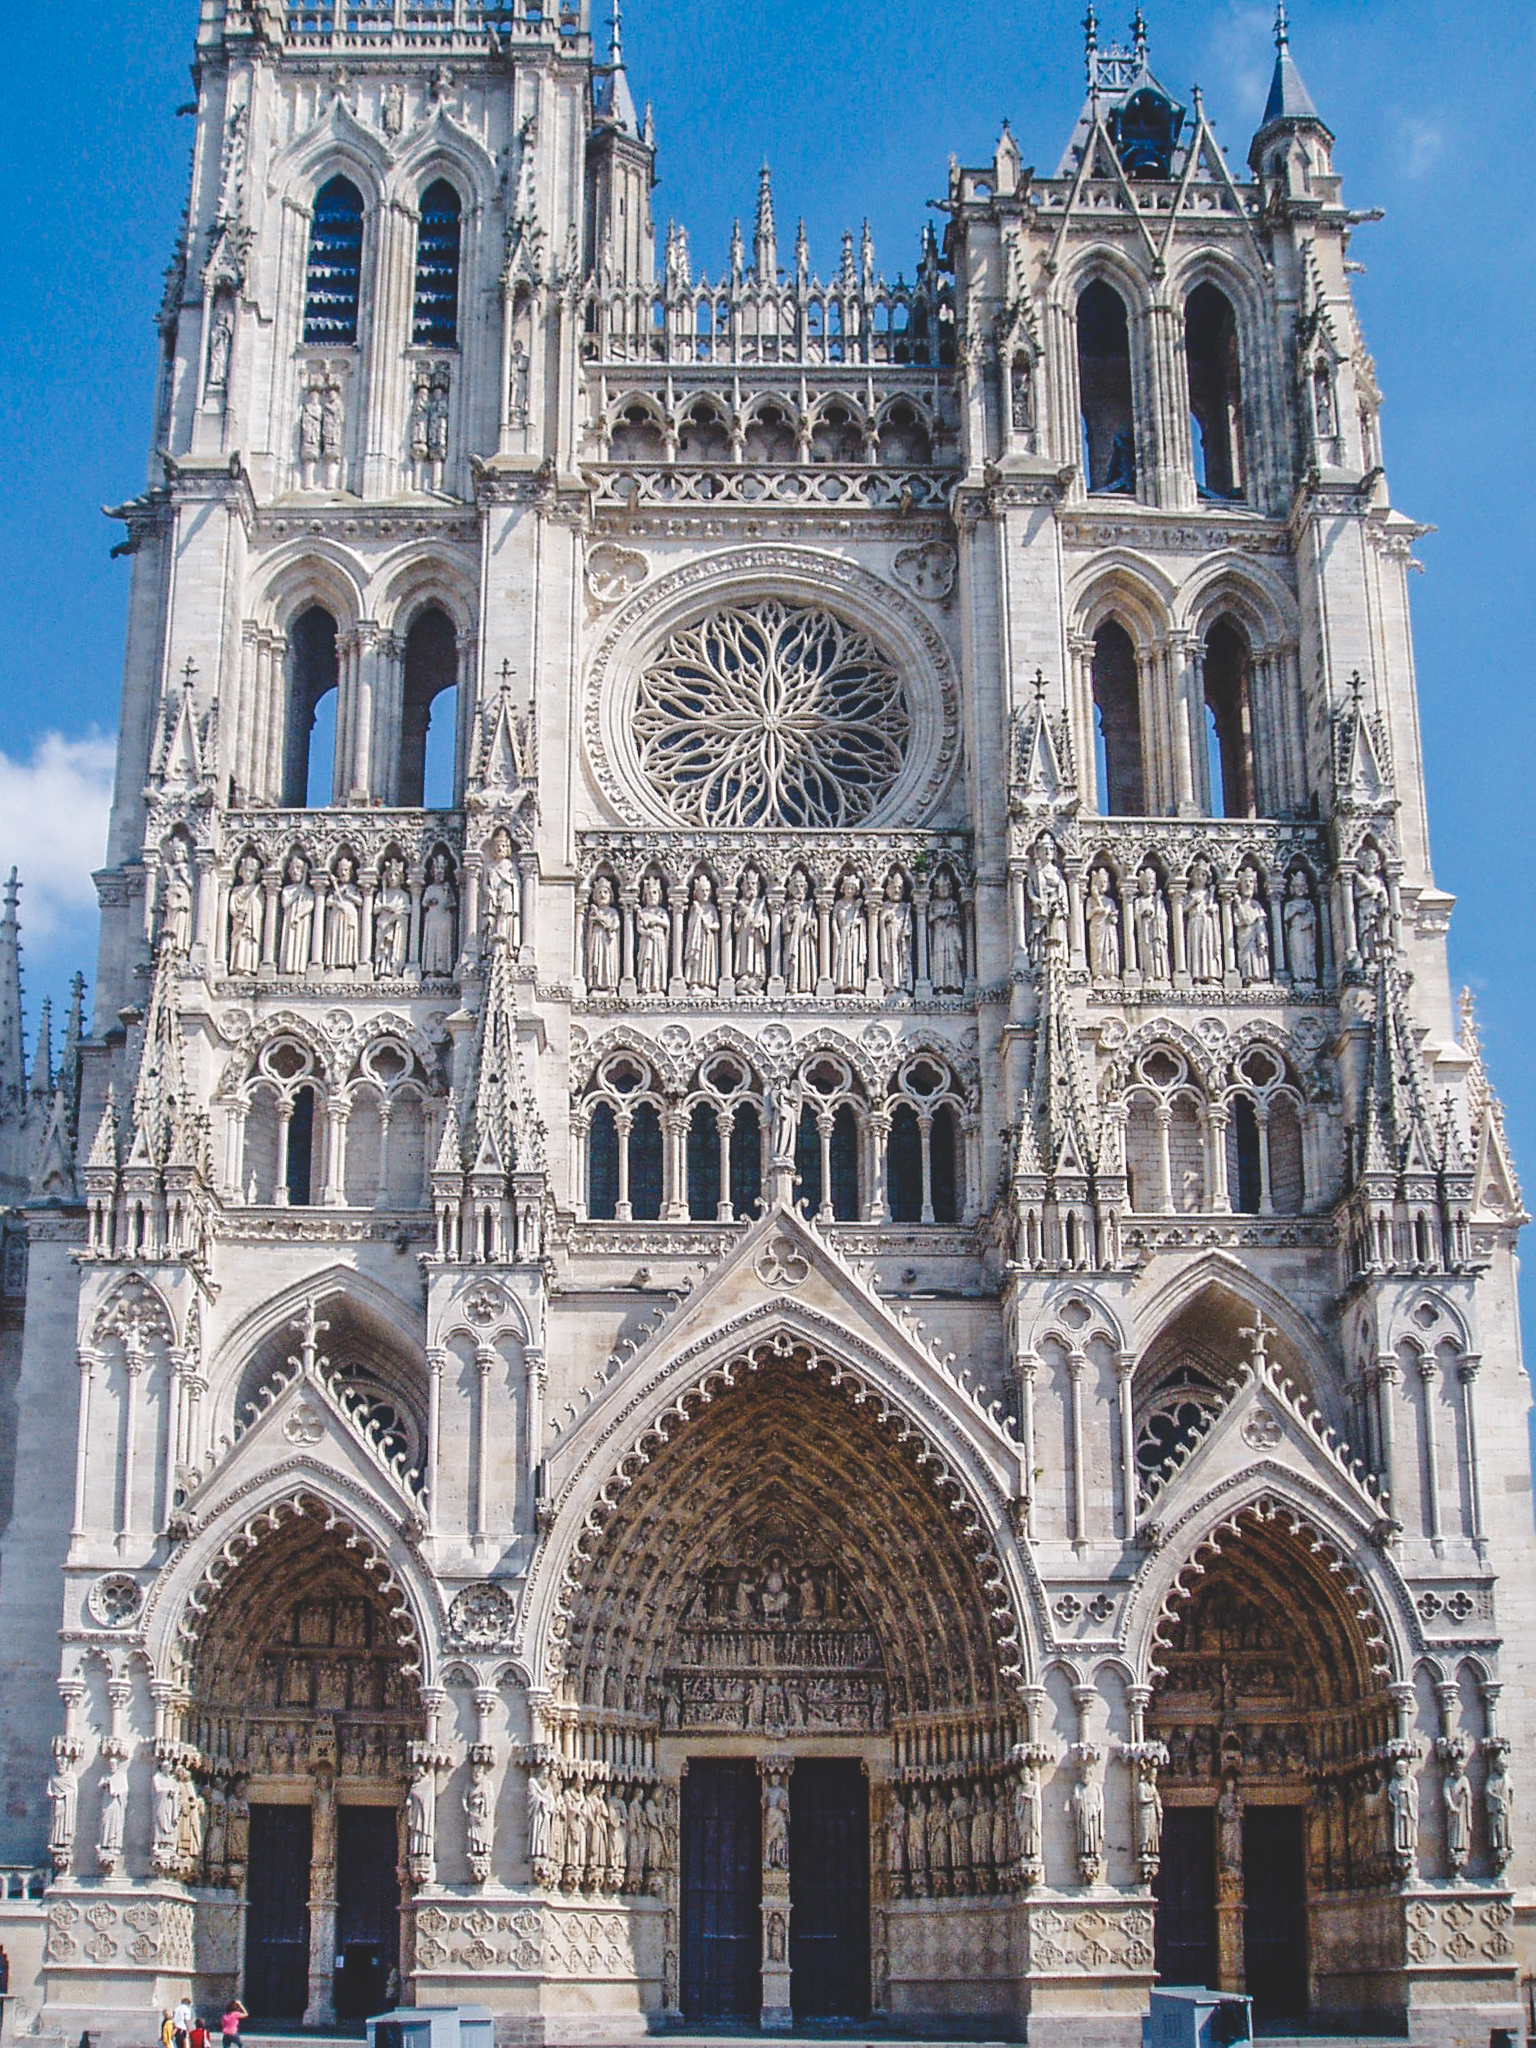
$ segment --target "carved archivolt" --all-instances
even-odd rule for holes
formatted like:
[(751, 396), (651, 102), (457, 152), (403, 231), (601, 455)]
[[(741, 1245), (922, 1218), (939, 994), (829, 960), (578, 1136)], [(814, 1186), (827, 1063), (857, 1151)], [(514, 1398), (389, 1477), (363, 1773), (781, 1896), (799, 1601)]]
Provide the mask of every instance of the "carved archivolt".
[[(893, 1719), (939, 1710), (992, 1714), (1007, 1710), (1021, 1672), (1020, 1630), (1003, 1570), (967, 1490), (940, 1453), (863, 1378), (784, 1335), (721, 1367), (649, 1428), (609, 1481), (568, 1557), (544, 1659), (547, 1680), (571, 1705), (616, 1709), (665, 1725), (882, 1727)], [(721, 1645), (738, 1637), (777, 1644), (771, 1655), (724, 1654)]]

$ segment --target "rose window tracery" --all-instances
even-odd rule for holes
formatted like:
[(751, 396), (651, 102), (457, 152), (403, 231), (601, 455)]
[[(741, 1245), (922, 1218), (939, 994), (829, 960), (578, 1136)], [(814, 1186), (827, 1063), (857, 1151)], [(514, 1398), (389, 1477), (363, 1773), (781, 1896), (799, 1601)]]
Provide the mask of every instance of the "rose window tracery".
[(639, 765), (650, 786), (680, 823), (708, 829), (855, 827), (875, 814), (903, 773), (913, 733), (913, 714), (902, 676), (869, 636), (823, 609), (768, 600), (722, 609), (674, 633), (640, 676), (631, 718)]

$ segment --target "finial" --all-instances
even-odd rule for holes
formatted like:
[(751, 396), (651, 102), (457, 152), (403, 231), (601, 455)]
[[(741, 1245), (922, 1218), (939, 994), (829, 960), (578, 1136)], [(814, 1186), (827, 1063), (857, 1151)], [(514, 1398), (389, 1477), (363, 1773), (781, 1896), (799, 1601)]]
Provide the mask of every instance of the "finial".
[(1037, 666), (1037, 672), (1032, 685), (1037, 704), (1043, 708), (1046, 698), (1048, 686), (1041, 667)]
[(1087, 68), (1090, 84), (1094, 82), (1098, 44), (1098, 19), (1095, 7), (1091, 0), (1083, 23)]
[(1288, 21), (1287, 0), (1277, 0), (1275, 27), (1275, 39), (1277, 50), (1283, 53), (1288, 51)]
[(191, 693), (194, 680), (199, 673), (194, 658), (189, 655), (182, 673), (182, 678), (184, 689), (187, 693)]
[(622, 39), (622, 0), (613, 0), (610, 39), (610, 63), (615, 70), (623, 68)]
[(1139, 63), (1145, 64), (1148, 52), (1147, 24), (1141, 8), (1138, 4), (1133, 18), (1132, 29), (1135, 56)]

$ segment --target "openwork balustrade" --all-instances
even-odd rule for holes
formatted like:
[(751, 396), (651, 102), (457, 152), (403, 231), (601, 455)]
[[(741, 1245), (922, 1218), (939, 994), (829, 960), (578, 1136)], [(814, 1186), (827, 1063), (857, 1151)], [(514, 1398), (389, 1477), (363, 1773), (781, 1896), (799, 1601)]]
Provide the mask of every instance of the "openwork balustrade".
[[(569, 45), (589, 35), (590, 0), (310, 0), (287, 0), (282, 16), (287, 41), (374, 50), (397, 43), (413, 50), (439, 45), (447, 47), (481, 45), (489, 35), (554, 39)], [(261, 12), (257, 6), (246, 6), (247, 15)]]

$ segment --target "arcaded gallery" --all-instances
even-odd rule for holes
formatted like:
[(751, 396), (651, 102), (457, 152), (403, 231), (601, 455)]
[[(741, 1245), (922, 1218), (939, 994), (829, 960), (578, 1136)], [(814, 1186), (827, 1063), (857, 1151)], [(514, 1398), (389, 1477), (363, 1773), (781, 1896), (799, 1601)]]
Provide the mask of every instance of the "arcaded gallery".
[(393, 2005), (487, 2007), (504, 2048), (830, 2022), (1054, 2048), (1134, 2048), (1156, 1983), (1243, 1992), (1267, 2025), (1471, 2048), (1523, 2029), (1521, 1978), (1536, 1968), (1536, 1836), (1514, 1792), (1536, 1734), (1531, 1471), (1515, 1292), (1522, 1199), (1472, 1013), (1447, 980), (1450, 898), (1431, 873), (1407, 591), (1420, 525), (1393, 504), (1374, 365), (1352, 298), (1352, 213), (1281, 8), (1267, 110), (1246, 154), (1158, 78), (1147, 26), (1089, 22), (1079, 45), (1033, 53), (1060, 80), (1061, 132), (954, 165), (907, 249), (812, 248), (771, 174), (698, 244), (658, 214), (659, 138), (615, 29), (558, 0), (187, 0), (195, 25), (195, 160), (164, 298), (146, 488), (112, 511), (133, 586), (99, 965), (59, 1056), (23, 1053), (15, 889), (0, 920), (0, 1354), (10, 1395), (0, 1425), (0, 1931), (16, 2033), (141, 2048), (177, 2000), (244, 2000), (251, 2028), (338, 2029)]

